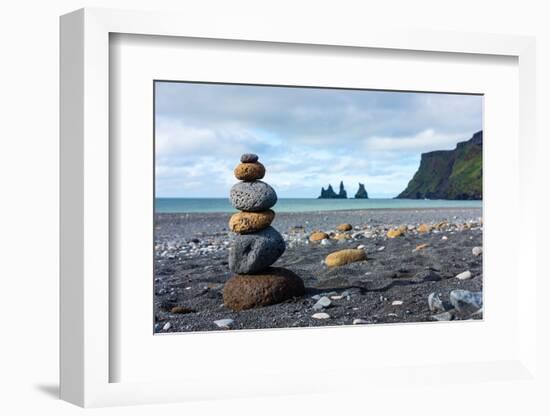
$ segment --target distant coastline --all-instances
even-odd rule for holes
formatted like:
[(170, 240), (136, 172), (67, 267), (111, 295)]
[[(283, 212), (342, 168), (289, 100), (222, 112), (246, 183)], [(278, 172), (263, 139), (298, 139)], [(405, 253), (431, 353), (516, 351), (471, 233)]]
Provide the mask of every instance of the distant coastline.
[[(357, 199), (353, 198), (345, 199), (292, 198), (280, 198), (276, 204), (277, 212), (308, 212), (331, 211), (384, 209), (432, 209), (455, 208), (482, 208), (482, 201), (478, 200), (428, 200), (381, 198)], [(155, 213), (199, 213), (218, 212), (222, 213), (235, 212), (234, 208), (230, 205), (228, 198), (155, 198)]]

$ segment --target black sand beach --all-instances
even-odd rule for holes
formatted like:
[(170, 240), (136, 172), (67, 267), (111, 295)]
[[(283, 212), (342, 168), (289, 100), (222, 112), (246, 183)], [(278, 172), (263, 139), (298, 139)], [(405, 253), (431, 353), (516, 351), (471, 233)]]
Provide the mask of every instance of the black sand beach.
[[(261, 308), (235, 312), (223, 307), (223, 285), (231, 276), (228, 266), (228, 252), (233, 236), (228, 230), (229, 213), (197, 214), (157, 214), (155, 218), (155, 290), (154, 331), (158, 333), (221, 330), (213, 321), (231, 319), (231, 329), (249, 329), (346, 325), (356, 323), (372, 324), (445, 320), (481, 319), (483, 314), (464, 313), (448, 304), (450, 291), (457, 289), (482, 292), (482, 254), (474, 255), (473, 247), (482, 247), (482, 211), (477, 208), (451, 208), (447, 209), (409, 209), (282, 213), (276, 215), (273, 226), (283, 234), (287, 245), (286, 251), (273, 266), (289, 268), (304, 280), (306, 293), (305, 297)], [(360, 248), (366, 251), (367, 260), (331, 268), (323, 263), (329, 253), (346, 248)], [(437, 293), (449, 312), (430, 310), (427, 299), (431, 293)], [(332, 238), (315, 244), (308, 241), (309, 234), (316, 230), (327, 232)], [(330, 305), (322, 309), (312, 309), (318, 299), (324, 296), (330, 298)], [(390, 239), (386, 236), (389, 229), (402, 226), (403, 236)], [(352, 224), (353, 230), (343, 233), (335, 230), (342, 223)], [(462, 280), (455, 276), (469, 270), (472, 277)], [(319, 312), (329, 314), (327, 319), (316, 319), (311, 316)], [(429, 224), (429, 232), (418, 232), (417, 227), (422, 224)]]

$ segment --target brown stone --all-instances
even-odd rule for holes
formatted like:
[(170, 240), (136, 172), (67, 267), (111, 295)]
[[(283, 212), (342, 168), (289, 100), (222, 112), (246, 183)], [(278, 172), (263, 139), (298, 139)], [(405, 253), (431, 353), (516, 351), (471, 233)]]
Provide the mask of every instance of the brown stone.
[(229, 227), (231, 231), (241, 234), (252, 233), (268, 227), (276, 216), (273, 210), (265, 210), (267, 211), (253, 212), (240, 212), (232, 215), (229, 222)]
[(420, 224), (422, 225), (418, 226), (417, 231), (420, 233), (426, 233), (431, 231), (431, 226), (430, 226), (427, 224)]
[(350, 224), (345, 223), (337, 226), (336, 229), (339, 231), (348, 231), (352, 230), (352, 225)]
[(282, 268), (270, 267), (265, 270), (262, 274), (250, 275), (235, 275), (229, 279), (225, 285), (223, 293), (224, 306), (236, 311), (275, 304), (296, 297), (302, 297), (305, 291), (303, 282), (299, 276), (287, 269)]
[(340, 266), (350, 263), (360, 261), (368, 259), (367, 258), (365, 251), (361, 249), (345, 249), (330, 254), (326, 257), (325, 262), (329, 267)]
[(176, 306), (172, 308), (171, 308), (170, 312), (173, 314), (184, 314), (196, 312), (193, 309), (181, 306)]
[(336, 233), (338, 234), (334, 235), (334, 239), (338, 240), (342, 240), (351, 238), (352, 237), (348, 234), (342, 233)]
[(265, 173), (265, 169), (264, 165), (259, 162), (253, 163), (241, 163), (235, 168), (234, 173), (235, 177), (240, 180), (247, 181), (252, 181), (264, 178)]
[(309, 236), (309, 240), (313, 242), (318, 242), (324, 239), (328, 239), (329, 237), (329, 235), (327, 233), (319, 231), (315, 231)]
[(417, 245), (415, 249), (412, 251), (419, 251), (424, 249), (430, 246), (429, 245), (428, 243), (424, 243), (424, 244)]
[(390, 238), (395, 238), (403, 235), (405, 233), (400, 229), (390, 229), (387, 233), (387, 237)]

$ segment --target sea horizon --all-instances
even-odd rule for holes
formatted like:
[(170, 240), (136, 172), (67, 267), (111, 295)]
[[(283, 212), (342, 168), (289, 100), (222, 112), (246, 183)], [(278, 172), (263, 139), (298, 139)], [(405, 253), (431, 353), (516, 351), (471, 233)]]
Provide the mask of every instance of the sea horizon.
[[(369, 209), (426, 209), (449, 208), (482, 208), (483, 200), (449, 200), (409, 199), (381, 198), (357, 199), (353, 198), (341, 199), (295, 198), (279, 198), (273, 209), (279, 212), (304, 212), (337, 211)], [(156, 197), (155, 202), (155, 213), (230, 213), (238, 211), (229, 203), (229, 198), (207, 197), (200, 198), (184, 197)]]

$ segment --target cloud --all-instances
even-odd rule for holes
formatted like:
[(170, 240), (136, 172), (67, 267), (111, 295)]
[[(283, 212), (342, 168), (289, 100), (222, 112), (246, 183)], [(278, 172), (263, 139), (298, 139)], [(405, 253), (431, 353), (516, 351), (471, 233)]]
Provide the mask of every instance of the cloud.
[(482, 96), (319, 89), (180, 83), (156, 83), (156, 182), (157, 196), (226, 196), (234, 180), (232, 171), (241, 153), (252, 152), (259, 154), (267, 169), (266, 179), (275, 187), (281, 197), (315, 197), (323, 186), (344, 180), (350, 193), (354, 192), (358, 182), (365, 183), (370, 196), (396, 194), (404, 188), (418, 167), (421, 152), (454, 148), (457, 142), (468, 138), (482, 126)]
[(435, 132), (433, 129), (427, 129), (412, 136), (396, 137), (373, 137), (365, 140), (365, 146), (368, 150), (390, 152), (388, 151), (405, 152), (427, 152), (435, 149), (440, 150), (449, 150), (455, 148), (457, 141), (457, 137), (469, 138), (472, 133), (463, 133), (459, 135), (453, 134), (444, 134)]

